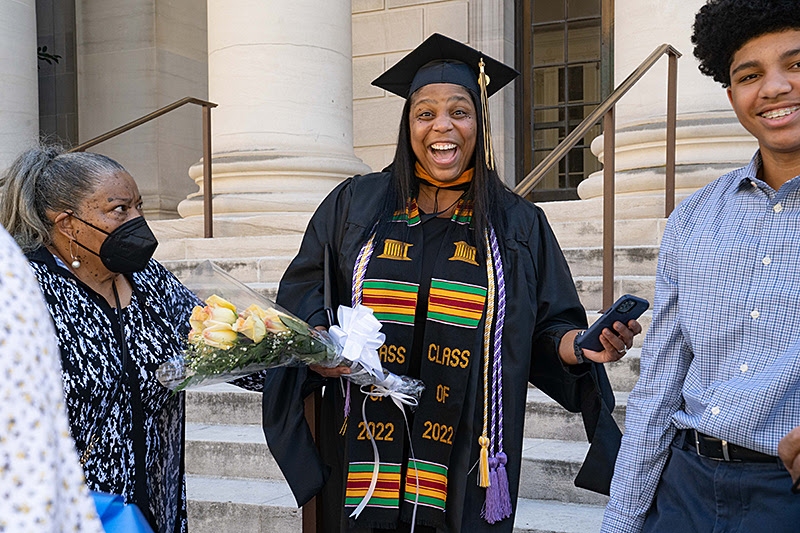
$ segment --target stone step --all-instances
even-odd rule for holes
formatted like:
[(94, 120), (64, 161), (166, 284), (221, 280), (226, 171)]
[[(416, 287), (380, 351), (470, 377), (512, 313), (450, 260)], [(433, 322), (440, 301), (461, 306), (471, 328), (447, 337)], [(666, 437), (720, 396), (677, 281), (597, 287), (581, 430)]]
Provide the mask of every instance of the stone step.
[(188, 504), (188, 518), (192, 533), (284, 533), (301, 531), (301, 510), (297, 508), (295, 500), (288, 485), (282, 481), (207, 477), (187, 475), (186, 480)]
[[(580, 413), (570, 413), (540, 390), (532, 387), (528, 389), (526, 407), (524, 434), (525, 438), (554, 439), (582, 442), (586, 441), (585, 431)], [(621, 430), (624, 432), (624, 421), (626, 404), (629, 392), (615, 392), (616, 407), (613, 412), (613, 416)]]
[(221, 383), (186, 392), (186, 418), (187, 424), (211, 425), (224, 425), (228, 424), (247, 425), (256, 425), (260, 428), (262, 421), (262, 393), (246, 390), (227, 383)]
[[(659, 245), (666, 223), (666, 219), (660, 218), (650, 218), (646, 219), (638, 219), (616, 220), (615, 225), (615, 246), (640, 246)], [(584, 247), (601, 247), (603, 242), (602, 220), (590, 221), (563, 220), (565, 221), (551, 221), (551, 226), (561, 248)]]
[(613, 391), (630, 392), (638, 380), (640, 372), (641, 352), (641, 347), (634, 347), (621, 359), (615, 362), (607, 363), (605, 366)]
[[(615, 276), (648, 276), (655, 277), (659, 250), (659, 246), (638, 246), (619, 246), (615, 248), (615, 263), (614, 268)], [(599, 247), (582, 247), (578, 248), (564, 248), (563, 251), (573, 276), (589, 276), (602, 275), (603, 249)]]
[[(248, 478), (275, 480), (283, 480), (283, 475), (268, 449), (263, 431), (260, 425), (211, 425), (187, 423), (185, 433), (186, 437), (186, 474), (204, 476), (218, 476), (228, 478)], [(230, 419), (229, 423), (236, 421)]]
[[(180, 278), (205, 260), (211, 259), (227, 272), (244, 282), (278, 282), (296, 253), (301, 239), (294, 235), (257, 237), (172, 240), (161, 243), (154, 257)], [(615, 276), (655, 276), (658, 254), (658, 246), (618, 246), (615, 250)], [(571, 247), (563, 250), (573, 276), (602, 276), (602, 247)]]
[(555, 500), (563, 502), (603, 505), (607, 503), (609, 497), (583, 489), (575, 487), (574, 480), (589, 449), (589, 444), (585, 441), (567, 441), (563, 440), (526, 438), (523, 443), (520, 489), (520, 497), (537, 500)]
[[(282, 482), (217, 478), (196, 476), (187, 476), (188, 517), (192, 533), (300, 533), (302, 529), (301, 512), (297, 507), (288, 485)], [(582, 533), (599, 530), (602, 521), (603, 507), (599, 505), (591, 505), (519, 498), (515, 514), (514, 533)]]
[(599, 531), (602, 524), (604, 506), (590, 505), (543, 500), (532, 500), (520, 498), (517, 503), (514, 527), (514, 533), (586, 533)]
[[(616, 276), (614, 283), (614, 299), (618, 298), (624, 294), (631, 294), (648, 300), (652, 305), (655, 288), (655, 280), (654, 276)], [(574, 281), (582, 304), (586, 309), (588, 313), (602, 309), (602, 276), (575, 276)]]
[[(270, 235), (302, 235), (311, 217), (312, 212), (273, 212), (254, 216), (232, 216), (218, 215), (214, 216), (213, 231), (215, 239), (229, 237), (239, 238), (244, 237), (258, 237)], [(147, 221), (159, 241), (192, 238), (204, 238), (204, 222), (202, 216), (191, 216), (186, 218), (165, 220), (151, 220)]]
[[(261, 283), (269, 283), (276, 284), (294, 257), (294, 255), (277, 255), (268, 257), (255, 257), (225, 258), (211, 259), (214, 263), (239, 281), (246, 284)], [(205, 259), (169, 259), (159, 261), (180, 280), (186, 280), (197, 267), (205, 261)]]
[[(261, 393), (245, 390), (230, 384), (222, 383), (187, 392), (186, 401), (186, 419), (188, 424), (195, 424), (203, 426), (236, 424), (261, 426)], [(585, 434), (580, 414), (568, 412), (542, 392), (530, 386), (527, 395), (525, 427), (525, 436), (529, 438), (543, 438), (584, 441)], [(621, 428), (624, 428), (625, 408), (629, 392), (624, 390), (615, 391), (616, 407), (613, 414)], [(628, 371), (614, 369), (609, 372), (613, 379), (617, 379), (616, 374), (622, 374)], [(633, 353), (632, 361), (638, 358), (636, 353)], [(618, 362), (613, 365), (623, 364)]]
[[(230, 424), (259, 426), (261, 422), (261, 394), (244, 390), (232, 385), (224, 383), (209, 386), (202, 389), (187, 392), (186, 420), (188, 424), (209, 425), (226, 425)], [(584, 441), (586, 437), (580, 414), (568, 412), (538, 389), (530, 387), (527, 394), (525, 421), (525, 437)], [(619, 426), (624, 430), (625, 409), (629, 391), (615, 391), (616, 407), (613, 414)], [(636, 359), (635, 353), (631, 360)]]
[(302, 238), (302, 234), (287, 234), (285, 235), (273, 235), (216, 237), (212, 239), (196, 238), (188, 238), (159, 240), (159, 245), (154, 255), (155, 259), (162, 262), (172, 260), (191, 260), (202, 261), (208, 259), (215, 260), (219, 259), (266, 258), (276, 256), (294, 256), (298, 251)]
[[(283, 481), (283, 475), (271, 455), (260, 427), (253, 425), (241, 426), (186, 424), (186, 467), (188, 475), (212, 477)], [(605, 505), (607, 497), (574, 487), (573, 481), (590, 446), (586, 442), (540, 439), (525, 439), (523, 447), (520, 497), (536, 499), (548, 499), (572, 502)]]

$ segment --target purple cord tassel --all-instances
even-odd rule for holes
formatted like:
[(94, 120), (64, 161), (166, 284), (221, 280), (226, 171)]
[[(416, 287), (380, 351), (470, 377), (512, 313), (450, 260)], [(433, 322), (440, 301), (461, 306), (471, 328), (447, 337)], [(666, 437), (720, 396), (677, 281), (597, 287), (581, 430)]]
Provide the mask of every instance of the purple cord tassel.
[(497, 470), (498, 464), (498, 460), (492, 456), (489, 460), (490, 475), (489, 473), (490, 483), (486, 490), (485, 500), (481, 515), (488, 523), (493, 524), (502, 520), (500, 504), (501, 505)]
[(345, 419), (349, 416), (350, 410), (351, 397), (350, 390), (350, 381), (346, 379), (346, 392), (345, 396), (344, 415)]
[(505, 466), (507, 462), (507, 457), (505, 453), (501, 452), (497, 454), (498, 465), (497, 470), (497, 481), (499, 497), (500, 516), (500, 520), (510, 517), (512, 512), (509, 489), (509, 484)]

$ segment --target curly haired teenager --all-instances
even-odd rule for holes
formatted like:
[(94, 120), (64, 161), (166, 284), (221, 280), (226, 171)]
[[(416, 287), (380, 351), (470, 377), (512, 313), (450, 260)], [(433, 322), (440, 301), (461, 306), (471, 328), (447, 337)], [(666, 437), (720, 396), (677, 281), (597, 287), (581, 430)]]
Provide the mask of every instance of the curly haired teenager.
[(739, 121), (757, 140), (759, 148), (749, 165), (718, 178), (682, 202), (669, 218), (661, 245), (657, 274), (653, 321), (642, 351), (640, 378), (628, 401), (625, 433), (616, 466), (602, 532), (797, 532), (800, 521), (800, 496), (792, 494), (792, 477), (778, 457), (778, 442), (800, 423), (800, 162), (800, 10), (797, 0), (711, 0), (697, 14), (692, 38), (701, 71), (722, 84)]

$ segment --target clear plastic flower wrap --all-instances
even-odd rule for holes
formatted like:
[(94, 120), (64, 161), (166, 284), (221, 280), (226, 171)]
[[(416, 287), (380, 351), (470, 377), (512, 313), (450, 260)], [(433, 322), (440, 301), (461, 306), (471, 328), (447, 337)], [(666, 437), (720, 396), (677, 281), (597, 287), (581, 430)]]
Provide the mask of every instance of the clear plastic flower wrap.
[(351, 373), (343, 376), (358, 386), (370, 386), (410, 397), (418, 401), (425, 387), (421, 380), (391, 373), (382, 368), (377, 351), (385, 339), (371, 310), (363, 306), (353, 309), (344, 306), (338, 310), (339, 326), (333, 326), (329, 332), (316, 330), (262, 295), (235, 279), (209, 260), (197, 267), (184, 284), (206, 302), (205, 306), (195, 306), (190, 320), (191, 330), (186, 341), (186, 348), (181, 355), (162, 364), (157, 371), (157, 378), (164, 387), (177, 391), (228, 381), (270, 368), (316, 364), (329, 367), (344, 365), (351, 368)]

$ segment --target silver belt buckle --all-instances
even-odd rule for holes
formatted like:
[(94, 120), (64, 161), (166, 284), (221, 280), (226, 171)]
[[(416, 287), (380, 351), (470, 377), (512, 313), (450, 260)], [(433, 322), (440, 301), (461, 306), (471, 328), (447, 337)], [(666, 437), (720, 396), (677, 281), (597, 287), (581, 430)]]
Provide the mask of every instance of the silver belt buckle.
[(695, 437), (695, 441), (696, 451), (698, 455), (699, 456), (703, 457), (700, 450), (699, 437), (698, 431), (695, 429), (693, 432)]
[(722, 451), (723, 457), (725, 461), (729, 462), (731, 461), (730, 457), (729, 452), (728, 442), (725, 440), (721, 440), (722, 446)]

